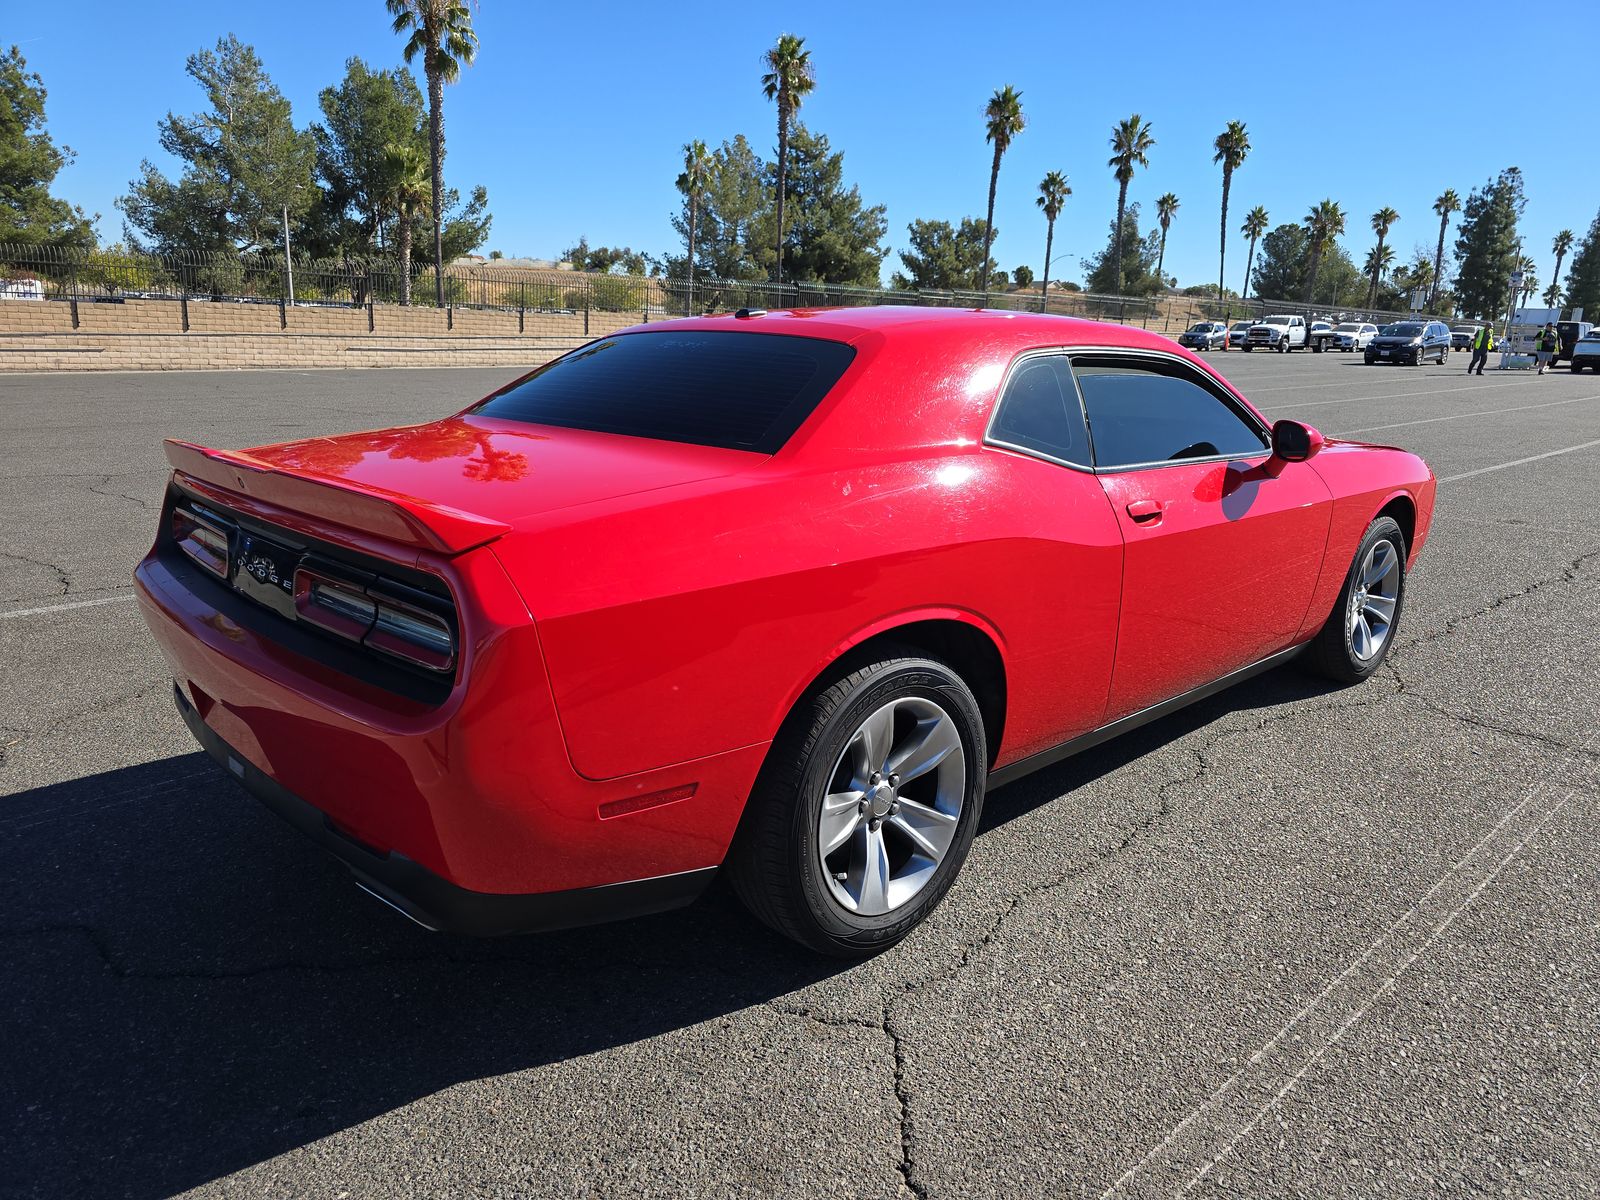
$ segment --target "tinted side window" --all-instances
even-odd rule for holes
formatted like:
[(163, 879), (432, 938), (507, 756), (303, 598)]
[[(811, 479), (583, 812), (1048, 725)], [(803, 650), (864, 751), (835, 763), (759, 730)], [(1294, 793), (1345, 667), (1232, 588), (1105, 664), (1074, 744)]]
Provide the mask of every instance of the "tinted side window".
[(1073, 386), (1068, 360), (1060, 355), (1027, 358), (1013, 371), (1000, 402), (990, 435), (993, 440), (1042, 453), (1054, 458), (1089, 466), (1090, 457), (1079, 404)]
[(1130, 360), (1093, 356), (1072, 359), (1082, 395), (1097, 466), (1105, 468), (1264, 452), (1267, 445), (1264, 435), (1231, 405), (1175, 364), (1146, 360)]
[(599, 340), (551, 363), (481, 402), (471, 411), (488, 417), (771, 454), (783, 445), (843, 374), (856, 353), (850, 345), (801, 336), (735, 332), (670, 330), (622, 335)]

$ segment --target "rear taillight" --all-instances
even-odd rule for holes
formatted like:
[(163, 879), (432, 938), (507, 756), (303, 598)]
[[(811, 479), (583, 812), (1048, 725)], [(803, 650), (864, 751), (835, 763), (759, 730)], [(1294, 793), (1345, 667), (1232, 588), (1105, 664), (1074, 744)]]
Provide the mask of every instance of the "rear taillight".
[(452, 623), (411, 588), (377, 577), (359, 579), (313, 565), (297, 567), (294, 582), (294, 605), (299, 619), (388, 655), (434, 671), (448, 671), (455, 663), (455, 635)]
[(229, 529), (225, 523), (198, 509), (180, 505), (173, 508), (171, 515), (171, 534), (178, 547), (194, 562), (217, 578), (226, 579), (229, 572), (231, 548)]

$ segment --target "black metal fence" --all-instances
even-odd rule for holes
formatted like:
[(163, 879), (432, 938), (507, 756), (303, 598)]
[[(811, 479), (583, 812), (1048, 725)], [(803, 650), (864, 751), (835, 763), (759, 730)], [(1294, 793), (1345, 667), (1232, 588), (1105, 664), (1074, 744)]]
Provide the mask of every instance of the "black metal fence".
[[(1037, 287), (1013, 291), (913, 291), (824, 284), (726, 280), (698, 277), (693, 280), (547, 270), (465, 259), (445, 267), (443, 292), (447, 306), (503, 311), (572, 313), (596, 311), (638, 315), (644, 320), (715, 311), (896, 304), (1040, 311), (1175, 332), (1198, 320), (1252, 320), (1271, 313), (1292, 313), (1312, 319), (1368, 319), (1381, 322), (1409, 315), (1322, 304), (1169, 295), (1158, 298), (1099, 295), (1056, 288), (1045, 297)], [(421, 308), (435, 305), (433, 266), (412, 262), (407, 297), (405, 273), (396, 257), (287, 260), (283, 254), (158, 253), (113, 249), (85, 251), (0, 244), (0, 296), (93, 303), (161, 299), (351, 307), (408, 302)]]

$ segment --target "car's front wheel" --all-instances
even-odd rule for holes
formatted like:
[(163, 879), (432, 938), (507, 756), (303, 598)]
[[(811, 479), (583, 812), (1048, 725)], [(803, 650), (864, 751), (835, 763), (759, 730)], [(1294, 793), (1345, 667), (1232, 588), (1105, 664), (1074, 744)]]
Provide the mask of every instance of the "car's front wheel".
[(966, 859), (981, 812), (988, 756), (982, 713), (968, 685), (946, 665), (931, 659), (908, 656), (885, 659), (853, 670), (802, 703), (775, 740), (729, 854), (727, 869), (736, 893), (758, 919), (812, 949), (837, 956), (860, 956), (887, 948), (916, 927), (940, 901)]
[(1323, 628), (1311, 642), (1308, 650), (1309, 665), (1320, 673), (1343, 683), (1359, 683), (1374, 674), (1390, 651), (1404, 604), (1406, 551), (1404, 535), (1395, 519), (1382, 515), (1369, 526), (1350, 567), (1340, 597)]

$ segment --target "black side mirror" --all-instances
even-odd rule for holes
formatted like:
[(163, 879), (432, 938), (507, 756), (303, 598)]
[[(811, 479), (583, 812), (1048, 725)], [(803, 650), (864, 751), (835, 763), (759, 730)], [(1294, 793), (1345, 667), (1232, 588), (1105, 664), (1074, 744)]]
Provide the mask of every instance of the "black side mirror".
[(1313, 427), (1293, 420), (1284, 419), (1276, 422), (1272, 428), (1272, 458), (1282, 463), (1304, 462), (1320, 451), (1324, 444), (1323, 435)]

